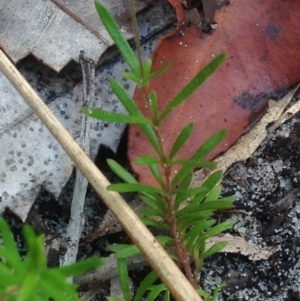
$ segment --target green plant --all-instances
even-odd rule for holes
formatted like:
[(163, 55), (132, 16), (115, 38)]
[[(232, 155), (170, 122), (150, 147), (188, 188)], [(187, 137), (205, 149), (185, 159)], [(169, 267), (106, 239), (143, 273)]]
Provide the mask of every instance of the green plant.
[(36, 235), (34, 231), (29, 225), (25, 225), (23, 229), (27, 252), (24, 258), (21, 257), (8, 225), (2, 217), (0, 220), (0, 230), (2, 242), (0, 245), (0, 301), (46, 301), (50, 300), (61, 301), (74, 301), (79, 300), (78, 294), (76, 290), (76, 285), (69, 282), (68, 278), (82, 274), (102, 264), (104, 260), (100, 258), (95, 258), (79, 262), (72, 265), (58, 268), (47, 268), (47, 259), (44, 249), (44, 237)]
[[(205, 142), (194, 154), (190, 159), (175, 159), (177, 153), (188, 139), (193, 131), (193, 124), (186, 125), (179, 134), (170, 152), (165, 154), (160, 129), (167, 116), (187, 99), (219, 66), (227, 56), (223, 53), (218, 56), (197, 74), (191, 82), (171, 100), (169, 104), (160, 113), (158, 109), (158, 100), (155, 91), (149, 91), (149, 84), (152, 79), (161, 75), (171, 66), (168, 64), (158, 71), (151, 74), (152, 62), (150, 58), (143, 64), (139, 43), (136, 18), (132, 11), (133, 26), (138, 53), (136, 57), (132, 49), (122, 34), (110, 13), (101, 3), (96, 1), (95, 5), (100, 18), (130, 69), (130, 72), (122, 72), (123, 76), (135, 82), (141, 90), (149, 110), (150, 117), (145, 117), (133, 100), (116, 80), (110, 79), (110, 86), (128, 112), (128, 115), (119, 114), (86, 107), (81, 111), (88, 115), (105, 121), (138, 124), (149, 141), (155, 152), (155, 156), (147, 155), (137, 158), (135, 162), (139, 164), (144, 164), (148, 166), (157, 182), (157, 187), (141, 184), (125, 169), (113, 160), (108, 160), (109, 167), (126, 183), (109, 185), (108, 189), (121, 193), (130, 192), (139, 192), (141, 199), (149, 208), (140, 212), (140, 217), (145, 224), (169, 233), (164, 236), (156, 237), (161, 244), (169, 250), (170, 255), (181, 267), (188, 279), (196, 289), (199, 285), (202, 266), (205, 258), (214, 254), (224, 248), (226, 242), (217, 243), (207, 250), (205, 246), (206, 240), (232, 227), (234, 221), (228, 220), (218, 224), (213, 218), (214, 211), (233, 207), (233, 197), (220, 198), (221, 186), (218, 184), (223, 174), (219, 171), (213, 173), (199, 188), (189, 189), (192, 177), (192, 173), (195, 168), (213, 167), (217, 164), (204, 160), (207, 156), (220, 142), (226, 134), (226, 130), (218, 132)], [(132, 245), (114, 245), (110, 248), (115, 253), (118, 260), (120, 281), (125, 301), (131, 300), (129, 289), (129, 281), (126, 262), (126, 258), (140, 253), (137, 247)], [(137, 290), (133, 300), (138, 301), (147, 293), (146, 301), (154, 300), (160, 293), (164, 291), (164, 300), (170, 300), (170, 295), (165, 285), (161, 283), (156, 284), (158, 276), (152, 271), (144, 280)], [(197, 291), (206, 300), (217, 300), (217, 295), (222, 285), (216, 288), (213, 297), (202, 290)], [(181, 166), (175, 176), (171, 177), (171, 168), (175, 165)], [(188, 200), (190, 202), (184, 207), (180, 206)], [(195, 273), (192, 269), (192, 260), (195, 266)], [(129, 0), (133, 9), (133, 0)], [(108, 299), (114, 301), (115, 297)]]

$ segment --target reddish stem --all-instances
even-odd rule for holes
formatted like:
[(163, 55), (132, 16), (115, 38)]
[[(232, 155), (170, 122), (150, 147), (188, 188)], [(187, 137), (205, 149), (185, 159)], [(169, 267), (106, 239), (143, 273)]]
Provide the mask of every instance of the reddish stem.
[[(197, 286), (196, 280), (192, 272), (189, 254), (187, 250), (184, 242), (181, 238), (180, 232), (178, 231), (174, 209), (174, 195), (172, 185), (171, 171), (171, 167), (167, 165), (167, 156), (164, 151), (163, 142), (160, 131), (160, 127), (156, 125), (157, 121), (153, 116), (150, 117), (154, 125), (154, 130), (159, 142), (159, 145), (161, 150), (160, 159), (161, 163), (161, 167), (163, 170), (165, 187), (160, 187), (166, 191), (167, 195), (165, 198), (167, 205), (167, 214), (166, 221), (168, 225), (171, 236), (173, 240), (175, 250), (178, 260), (182, 267), (187, 278), (192, 285), (196, 288)], [(148, 101), (148, 97), (149, 93), (148, 87), (145, 87), (143, 90), (144, 97), (147, 104), (150, 105)]]

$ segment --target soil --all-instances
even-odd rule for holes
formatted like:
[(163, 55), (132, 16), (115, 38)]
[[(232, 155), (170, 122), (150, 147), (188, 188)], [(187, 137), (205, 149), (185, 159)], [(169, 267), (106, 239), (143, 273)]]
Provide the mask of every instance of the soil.
[[(272, 247), (275, 253), (267, 260), (253, 262), (238, 254), (219, 254), (206, 262), (203, 276), (204, 286), (208, 288), (213, 283), (226, 282), (227, 286), (224, 290), (219, 300), (300, 300), (299, 270), (300, 248), (300, 227), (299, 219), (300, 215), (299, 172), (299, 144), (300, 132), (299, 113), (279, 129), (269, 135), (256, 152), (245, 162), (238, 162), (230, 168), (223, 180), (223, 195), (236, 195), (236, 213), (229, 216), (236, 221), (234, 228), (235, 234), (245, 237), (247, 241), (261, 249)], [(294, 99), (300, 99), (298, 94)]]
[[(252, 261), (240, 254), (230, 254), (220, 253), (208, 259), (205, 263), (203, 274), (203, 287), (209, 291), (222, 282), (226, 282), (227, 286), (218, 297), (220, 301), (254, 300), (279, 301), (295, 301), (300, 300), (300, 195), (299, 185), (300, 181), (300, 114), (296, 114), (291, 120), (269, 135), (256, 152), (245, 162), (239, 162), (230, 168), (223, 180), (223, 195), (236, 195), (236, 211), (220, 214), (219, 218), (233, 218), (236, 222), (231, 234), (244, 237), (249, 242), (259, 248), (264, 249), (270, 247), (274, 248), (274, 253), (268, 260)], [(58, 200), (42, 188), (28, 219), (35, 227), (38, 232), (55, 234), (56, 237), (63, 237), (68, 221), (69, 211), (74, 180), (74, 174)], [(79, 66), (73, 63), (58, 75), (47, 69), (30, 56), (20, 63), (18, 67), (31, 83), (36, 83), (38, 92), (48, 101), (70, 89), (81, 80), (81, 74)], [(96, 255), (109, 256), (108, 245), (117, 242), (127, 242), (127, 237), (121, 232), (104, 236), (90, 243), (81, 243), (78, 258), (83, 258)], [(90, 186), (87, 193), (85, 214), (86, 224), (83, 235), (87, 235), (101, 223), (106, 212), (105, 206), (101, 203)], [(123, 163), (126, 162), (126, 138), (116, 154), (102, 146), (100, 150), (98, 164), (112, 182), (116, 179), (103, 163), (103, 157), (114, 157)], [(5, 217), (11, 224), (20, 246), (20, 251), (24, 252), (23, 244), (20, 235), (22, 223), (9, 212), (5, 212)], [(142, 268), (132, 274), (133, 281), (137, 283), (148, 270)], [(93, 300), (103, 300), (109, 289), (108, 286), (95, 296)], [(56, 265), (59, 253), (55, 253), (50, 259), (52, 265)], [(97, 69), (106, 68), (110, 65), (106, 62)], [(288, 195), (282, 206), (277, 203)], [(149, 36), (146, 42), (154, 43)], [(299, 94), (295, 100), (300, 98)]]

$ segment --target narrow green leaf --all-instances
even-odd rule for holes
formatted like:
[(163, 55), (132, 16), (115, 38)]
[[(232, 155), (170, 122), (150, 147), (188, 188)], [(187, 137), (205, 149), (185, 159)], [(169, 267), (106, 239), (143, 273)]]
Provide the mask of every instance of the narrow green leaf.
[(193, 198), (189, 204), (190, 209), (191, 208), (194, 207), (194, 208), (199, 206), (199, 205), (204, 199), (210, 190), (211, 190), (218, 184), (222, 177), (222, 171), (217, 171), (212, 174), (209, 177), (201, 186), (202, 187), (207, 189), (207, 193), (200, 193)]
[(44, 250), (44, 236), (37, 236), (34, 231), (30, 226), (25, 224), (23, 228), (23, 234), (27, 250), (27, 253), (23, 261), (23, 263), (29, 271), (34, 270), (37, 272), (42, 272), (45, 268), (46, 270), (47, 263), (47, 259)]
[(226, 57), (226, 53), (225, 55), (224, 53), (219, 55), (201, 70), (186, 87), (183, 88), (167, 106), (160, 115), (159, 120), (160, 125), (166, 117), (177, 107), (182, 103), (192, 94), (197, 90), (200, 86), (210, 75), (214, 73), (217, 68), (219, 67)]
[(209, 192), (206, 197), (204, 202), (211, 202), (219, 199), (221, 193), (222, 187), (221, 185), (216, 185), (218, 186), (213, 187)]
[(23, 266), (22, 261), (17, 248), (14, 240), (13, 235), (6, 221), (2, 218), (0, 218), (0, 229), (2, 240), (3, 240), (3, 244), (6, 250), (9, 250), (9, 254), (12, 262), (11, 264), (20, 271), (24, 271), (25, 273)]
[(137, 184), (138, 182), (129, 172), (118, 163), (115, 161), (111, 159), (107, 159), (107, 162), (109, 166), (116, 175), (125, 182), (128, 183), (133, 183)]
[(198, 220), (208, 218), (212, 216), (213, 212), (212, 210), (206, 210), (208, 211), (203, 211), (195, 212), (190, 214), (182, 215), (184, 216), (179, 216), (177, 220), (178, 224), (178, 227), (181, 229), (185, 229), (189, 227), (192, 224), (198, 221)]
[(202, 186), (191, 189), (181, 189), (181, 187), (176, 189), (175, 188), (174, 194), (177, 194), (185, 196), (185, 198), (187, 198), (191, 197), (200, 193), (206, 193), (207, 191), (207, 189)]
[(211, 301), (211, 298), (209, 294), (205, 291), (201, 289), (198, 289), (197, 291), (200, 296), (203, 297), (204, 301)]
[(68, 266), (64, 266), (59, 268), (58, 271), (67, 278), (70, 277), (77, 276), (86, 273), (86, 272), (91, 270), (104, 264), (105, 260), (102, 258), (90, 258), (92, 259), (87, 259), (83, 261), (80, 261)]
[(226, 287), (226, 283), (222, 283), (220, 284), (215, 288), (212, 299), (211, 301), (218, 301), (218, 295), (222, 288)]
[[(232, 201), (221, 200), (217, 200), (215, 201), (205, 202), (197, 206), (196, 210), (203, 210), (203, 211), (207, 210), (211, 210), (215, 211), (216, 210), (220, 210), (229, 209), (233, 207)], [(187, 214), (195, 212), (195, 208), (194, 207), (190, 207), (190, 208), (187, 207), (179, 213), (183, 214)]]
[(126, 78), (133, 81), (133, 82), (137, 83), (141, 82), (140, 81), (139, 77), (138, 77), (132, 73), (128, 72), (124, 72), (126, 71), (120, 73)]
[(146, 276), (140, 284), (136, 292), (134, 299), (134, 301), (138, 301), (142, 300), (143, 295), (146, 293), (149, 288), (158, 278), (157, 272), (153, 271)]
[(204, 204), (199, 205), (199, 209), (206, 210), (215, 210), (213, 211), (220, 210), (224, 210), (228, 209), (233, 208), (233, 204), (232, 200), (225, 200), (219, 199), (219, 200), (207, 202), (202, 203)]
[(170, 301), (170, 292), (171, 291), (167, 290), (166, 289), (163, 301)]
[(140, 197), (143, 202), (155, 210), (162, 213), (166, 212), (167, 208), (166, 202), (164, 200), (161, 196), (157, 195), (152, 195), (143, 193), (145, 194)]
[(160, 76), (168, 70), (171, 66), (172, 65), (171, 62), (168, 62), (167, 64), (162, 67), (162, 68), (157, 71), (152, 73), (149, 77), (149, 79), (152, 79)]
[(202, 192), (200, 192), (196, 195), (195, 195), (193, 199), (189, 202), (188, 207), (186, 207), (180, 210), (179, 214), (183, 214), (187, 211), (191, 210), (192, 207), (194, 211), (195, 209), (199, 208), (198, 207), (202, 202), (205, 198), (207, 194), (210, 191), (206, 190), (205, 192), (205, 190)]
[(185, 240), (187, 249), (194, 259), (196, 264), (196, 262), (201, 265), (201, 261), (203, 262), (202, 256), (201, 256), (205, 250), (205, 241), (200, 241), (202, 242), (197, 243), (197, 238), (201, 237), (202, 234), (199, 234), (199, 235), (195, 237), (191, 237)]
[(178, 211), (178, 209), (183, 202), (186, 201), (187, 201), (186, 195), (184, 194), (176, 194), (176, 196), (174, 204), (174, 210), (177, 211)]
[(156, 236), (156, 240), (163, 246), (173, 246), (173, 239), (171, 237), (167, 236), (158, 235), (160, 236)]
[(111, 191), (115, 191), (121, 193), (133, 192), (148, 193), (157, 193), (163, 195), (165, 195), (165, 192), (161, 189), (157, 188), (153, 186), (148, 185), (136, 184), (119, 183), (117, 184), (112, 184), (107, 187), (107, 189)]
[[(198, 149), (194, 154), (191, 159), (191, 163), (193, 160), (197, 161), (204, 160), (207, 155), (220, 143), (225, 136), (227, 132), (227, 130), (222, 130), (215, 134), (211, 137), (201, 146)], [(190, 170), (195, 168), (197, 166), (191, 166), (193, 165), (186, 164), (180, 169), (174, 178), (172, 182), (173, 187), (175, 187), (186, 175)]]
[(88, 116), (101, 120), (111, 122), (125, 123), (132, 124), (151, 124), (151, 120), (148, 119), (143, 116), (135, 116), (120, 114), (108, 111), (104, 111), (99, 109), (87, 107), (83, 107), (81, 112)]
[(151, 164), (150, 163), (149, 168), (152, 174), (162, 189), (165, 190), (166, 188), (166, 186), (162, 177), (162, 175), (159, 169), (157, 164)]
[(119, 252), (127, 248), (132, 246), (132, 244), (114, 244), (112, 245), (111, 245), (108, 247), (110, 251), (113, 251), (111, 252), (115, 253)]
[(202, 219), (198, 221), (193, 225), (193, 226), (191, 230), (189, 230), (186, 234), (185, 232), (184, 239), (186, 239), (195, 238), (202, 234), (202, 232), (216, 223), (217, 222), (213, 219), (205, 220), (204, 218), (202, 221)]
[[(113, 91), (129, 113), (130, 115), (137, 116), (143, 116), (142, 112), (139, 109), (133, 100), (128, 94), (122, 86), (116, 80), (112, 79), (110, 79), (110, 85)], [(159, 142), (157, 137), (151, 125), (147, 124), (140, 124), (140, 126), (149, 141), (152, 145), (157, 154), (161, 155), (161, 152)]]
[(235, 205), (233, 204), (236, 200), (236, 197), (234, 196), (229, 196), (227, 197), (219, 198), (218, 201), (227, 202), (227, 201), (232, 203), (232, 207), (233, 206)]
[(219, 224), (213, 227), (209, 230), (203, 235), (197, 239), (197, 243), (204, 241), (209, 238), (217, 235), (227, 230), (232, 228), (235, 223), (233, 220), (226, 220), (226, 221)]
[(185, 126), (178, 136), (173, 146), (169, 155), (169, 159), (170, 157), (172, 159), (182, 147), (187, 140), (190, 136), (194, 128), (194, 127), (193, 123), (191, 123), (186, 126)]
[(167, 212), (162, 212), (162, 211), (159, 207), (159, 209), (148, 208), (150, 209), (145, 209), (140, 211), (139, 214), (140, 216), (149, 217), (160, 217), (164, 218), (166, 213)]
[(108, 296), (106, 297), (107, 301), (124, 301), (115, 297)]
[(50, 269), (44, 272), (42, 277), (40, 281), (39, 282), (39, 289), (43, 292), (48, 295), (48, 298), (50, 298), (56, 301), (74, 300), (75, 301), (78, 296), (76, 289), (76, 285), (69, 283), (66, 279), (58, 270)]
[(136, 245), (130, 245), (126, 247), (119, 251), (115, 254), (116, 258), (120, 259), (124, 259), (135, 256), (141, 255), (141, 252)]
[(204, 159), (207, 155), (213, 151), (225, 137), (227, 133), (227, 130), (222, 130), (213, 135), (205, 142), (200, 147), (195, 153), (192, 157), (192, 160), (200, 160)]
[(33, 299), (35, 294), (36, 294), (36, 288), (38, 284), (39, 281), (38, 281), (40, 277), (39, 272), (33, 273), (28, 272), (26, 276), (18, 293), (18, 296), (20, 300), (29, 301)]
[(149, 100), (148, 98), (149, 106), (150, 108), (154, 118), (152, 119), (156, 121), (158, 118), (158, 103), (157, 96), (155, 92), (156, 91), (151, 91), (149, 94)]
[(180, 182), (194, 169), (193, 166), (188, 165), (184, 165), (176, 174), (174, 178), (172, 180), (172, 187), (174, 188), (178, 185), (180, 185)]
[(26, 267), (20, 259), (22, 258), (20, 257), (19, 256), (19, 261), (16, 260), (16, 257), (14, 253), (10, 252), (10, 249), (9, 249), (5, 247), (0, 247), (0, 258), (4, 258), (5, 260), (5, 265), (11, 267), (13, 267), (16, 271), (17, 274), (22, 275), (23, 273), (26, 274)]
[(218, 184), (222, 178), (223, 172), (219, 170), (210, 175), (209, 178), (200, 186), (207, 188), (209, 190), (210, 190)]
[(122, 56), (130, 68), (133, 73), (138, 77), (142, 74), (141, 73), (139, 62), (132, 49), (126, 39), (121, 32), (119, 27), (110, 13), (106, 8), (101, 2), (96, 1), (95, 4), (96, 9), (100, 17), (103, 24), (114, 42), (119, 50)]
[(163, 223), (158, 221), (151, 218), (149, 218), (145, 216), (141, 216), (140, 218), (145, 225), (148, 226), (154, 227), (158, 229), (166, 231), (168, 230), (168, 226), (167, 225)]
[(182, 165), (188, 168), (189, 169), (193, 170), (196, 168), (209, 168), (211, 169), (216, 167), (217, 166), (216, 162), (212, 161), (197, 160), (189, 159), (177, 159), (179, 160), (174, 160), (169, 163), (168, 162), (169, 166), (174, 165)]
[(109, 83), (113, 91), (116, 95), (120, 101), (126, 109), (130, 115), (137, 116), (143, 116), (142, 112), (140, 110), (132, 98), (127, 92), (123, 86), (117, 81), (115, 79), (111, 78), (110, 80), (109, 78)]
[(1, 274), (0, 288), (6, 288), (10, 285), (15, 285), (19, 284), (20, 280), (20, 277), (16, 277), (16, 271), (13, 271), (13, 269), (6, 266), (1, 262), (0, 263), (0, 276)]
[[(182, 181), (180, 185), (180, 189), (184, 190), (188, 190), (189, 187), (193, 176), (192, 172), (191, 172), (186, 175), (186, 176)], [(176, 196), (174, 204), (174, 208), (175, 212), (177, 211), (181, 203), (186, 200), (186, 196), (183, 194), (176, 194)]]
[(131, 301), (130, 287), (130, 283), (127, 266), (126, 259), (122, 258), (123, 259), (118, 259), (118, 272), (120, 284), (123, 294), (125, 301)]
[(198, 220), (196, 219), (201, 219), (209, 217), (213, 214), (213, 210), (209, 210), (205, 211), (201, 210), (194, 210), (194, 212), (188, 212), (185, 214), (179, 215), (177, 219), (179, 224), (182, 221), (186, 220), (190, 222), (190, 224), (196, 221)]
[(159, 295), (161, 293), (167, 289), (165, 284), (163, 282), (162, 284), (154, 285), (151, 287), (151, 291), (148, 296), (147, 295), (146, 301), (154, 301)]
[(228, 242), (226, 241), (223, 241), (219, 242), (213, 245), (206, 251), (205, 252), (202, 256), (203, 256), (203, 260), (204, 259), (214, 254), (219, 252), (226, 246)]
[(152, 66), (152, 60), (149, 58), (144, 64), (143, 68), (144, 74), (144, 78), (147, 79), (150, 77)]
[(143, 131), (143, 133), (144, 133), (151, 144), (153, 148), (159, 157), (162, 153), (158, 139), (151, 125), (145, 124), (141, 124), (140, 127)]
[(160, 160), (150, 155), (144, 155), (146, 156), (141, 156), (137, 158), (136, 158), (134, 162), (137, 164), (148, 164), (146, 165), (155, 164), (160, 164), (161, 162)]

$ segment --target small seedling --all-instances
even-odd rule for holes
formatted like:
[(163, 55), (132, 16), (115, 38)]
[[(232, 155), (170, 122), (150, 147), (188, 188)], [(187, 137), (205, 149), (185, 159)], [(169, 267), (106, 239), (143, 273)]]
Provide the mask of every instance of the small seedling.
[[(215, 211), (233, 208), (234, 197), (220, 198), (221, 190), (219, 183), (222, 177), (222, 171), (214, 172), (201, 186), (193, 189), (189, 189), (194, 169), (216, 167), (215, 163), (205, 159), (218, 145), (226, 135), (226, 130), (219, 131), (209, 139), (188, 159), (181, 159), (176, 156), (190, 136), (194, 127), (192, 123), (188, 124), (182, 129), (169, 153), (165, 152), (160, 131), (162, 125), (168, 116), (177, 108), (213, 74), (225, 59), (226, 54), (220, 54), (199, 72), (186, 87), (177, 94), (162, 111), (158, 110), (158, 99), (156, 93), (149, 89), (149, 84), (153, 78), (158, 77), (171, 67), (169, 63), (161, 69), (152, 73), (152, 62), (150, 58), (143, 64), (140, 47), (137, 47), (137, 57), (124, 37), (115, 21), (109, 12), (100, 2), (96, 2), (95, 6), (104, 25), (130, 69), (130, 72), (122, 72), (123, 76), (135, 82), (143, 94), (149, 111), (148, 118), (144, 115), (123, 87), (114, 78), (109, 81), (111, 88), (128, 112), (128, 115), (120, 114), (87, 107), (83, 108), (83, 113), (105, 121), (121, 123), (138, 124), (142, 131), (149, 141), (155, 153), (154, 156), (147, 154), (136, 159), (134, 163), (147, 165), (156, 181), (158, 186), (151, 186), (140, 183), (125, 169), (115, 161), (108, 159), (108, 164), (124, 183), (110, 185), (108, 189), (119, 193), (136, 192), (140, 194), (140, 199), (149, 207), (140, 213), (141, 220), (148, 226), (154, 227), (167, 234), (156, 237), (159, 242), (169, 250), (169, 254), (179, 265), (192, 285), (205, 300), (217, 300), (217, 295), (223, 284), (215, 288), (212, 296), (198, 288), (204, 259), (218, 252), (226, 246), (226, 242), (218, 242), (208, 249), (206, 247), (206, 240), (232, 227), (234, 222), (230, 220), (218, 223), (213, 217)], [(129, 279), (126, 262), (126, 258), (140, 254), (138, 248), (133, 245), (114, 245), (110, 247), (117, 257), (120, 281), (125, 301), (132, 301), (129, 289)], [(158, 276), (153, 270), (141, 283), (135, 293), (133, 301), (145, 300), (149, 301), (154, 300), (160, 295), (164, 295), (164, 300), (170, 300), (170, 294), (166, 286), (158, 281)], [(171, 168), (175, 165), (180, 167), (175, 176), (171, 176)], [(137, 24), (135, 13), (132, 13), (134, 31), (137, 33)], [(116, 298), (109, 297), (109, 301), (116, 301)], [(129, 0), (132, 8), (134, 0)], [(136, 33), (135, 40), (140, 40)]]
[(20, 255), (11, 231), (8, 225), (2, 217), (0, 220), (0, 236), (2, 241), (0, 244), (0, 301), (47, 301), (51, 300), (60, 301), (80, 301), (77, 291), (77, 286), (69, 282), (68, 278), (80, 275), (103, 264), (104, 260), (100, 258), (94, 258), (72, 264), (73, 265), (57, 268), (47, 268), (47, 259), (44, 249), (44, 237), (36, 235), (34, 231), (29, 225), (25, 225), (23, 229), (27, 252), (23, 259)]

